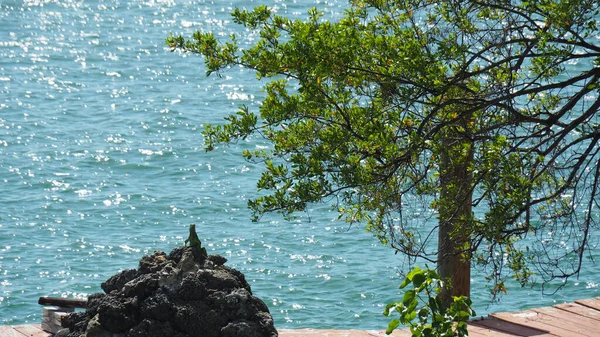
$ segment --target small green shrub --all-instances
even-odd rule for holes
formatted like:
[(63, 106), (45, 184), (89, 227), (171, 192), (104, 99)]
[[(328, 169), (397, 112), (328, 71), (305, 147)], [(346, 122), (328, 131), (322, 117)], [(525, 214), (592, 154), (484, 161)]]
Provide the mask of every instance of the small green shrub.
[(389, 324), (385, 334), (390, 334), (402, 324), (409, 325), (413, 337), (461, 337), (468, 336), (467, 326), (466, 322), (471, 316), (475, 316), (475, 312), (471, 307), (472, 301), (467, 296), (453, 297), (453, 302), (448, 309), (443, 306), (440, 294), (442, 287), (442, 281), (439, 276), (434, 270), (415, 267), (406, 277), (400, 287), (402, 289), (411, 284), (414, 288), (405, 292), (402, 301), (388, 304), (383, 314), (389, 316), (395, 312), (399, 312), (399, 319), (393, 319)]

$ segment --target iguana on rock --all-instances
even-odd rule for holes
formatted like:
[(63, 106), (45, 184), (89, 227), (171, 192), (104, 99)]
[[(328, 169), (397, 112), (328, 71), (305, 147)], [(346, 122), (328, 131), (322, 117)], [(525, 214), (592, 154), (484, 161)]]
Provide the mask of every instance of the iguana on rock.
[(189, 241), (189, 246), (197, 248), (206, 255), (207, 255), (205, 247), (201, 247), (201, 242), (196, 232), (195, 225), (196, 224), (190, 224), (189, 232), (189, 236), (184, 242), (184, 246), (186, 246)]

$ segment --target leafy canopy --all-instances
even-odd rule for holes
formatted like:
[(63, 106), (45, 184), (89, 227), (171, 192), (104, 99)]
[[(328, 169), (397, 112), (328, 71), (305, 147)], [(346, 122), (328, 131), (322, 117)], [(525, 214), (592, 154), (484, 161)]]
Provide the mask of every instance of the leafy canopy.
[[(600, 49), (598, 31), (599, 3), (595, 0), (473, 1), (457, 0), (353, 1), (338, 22), (327, 22), (316, 8), (309, 11), (307, 20), (293, 20), (280, 16), (265, 6), (232, 12), (233, 20), (261, 37), (253, 46), (242, 48), (234, 34), (227, 40), (219, 40), (210, 32), (196, 32), (190, 40), (171, 35), (166, 42), (173, 48), (204, 55), (208, 74), (220, 74), (236, 64), (254, 70), (257, 77), (271, 79), (265, 86), (266, 96), (258, 112), (244, 106), (227, 118), (227, 124), (206, 126), (206, 150), (254, 135), (267, 139), (274, 147), (242, 153), (247, 160), (265, 164), (258, 188), (267, 192), (248, 202), (256, 219), (266, 212), (279, 212), (288, 217), (315, 202), (331, 202), (346, 222), (363, 222), (378, 239), (411, 257), (422, 257), (435, 263), (434, 227), (428, 234), (408, 220), (418, 212), (426, 217), (451, 208), (447, 198), (439, 198), (443, 187), (458, 197), (452, 203), (469, 203), (478, 210), (458, 232), (470, 237), (460, 249), (465, 258), (492, 269), (489, 274), (495, 285), (493, 292), (504, 291), (504, 278), (509, 274), (523, 284), (531, 279), (531, 264), (545, 280), (568, 277), (579, 272), (591, 232), (598, 220), (599, 157), (599, 109)], [(451, 181), (440, 184), (440, 156), (467, 160), (472, 200), (462, 200), (461, 187)], [(519, 241), (528, 236), (536, 236), (527, 245)]]

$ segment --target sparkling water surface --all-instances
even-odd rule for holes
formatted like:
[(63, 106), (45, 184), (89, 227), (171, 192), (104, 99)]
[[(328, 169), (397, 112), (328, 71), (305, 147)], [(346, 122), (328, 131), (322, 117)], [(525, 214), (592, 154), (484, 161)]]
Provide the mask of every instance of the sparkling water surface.
[[(385, 304), (400, 297), (398, 273), (409, 270), (404, 261), (362, 229), (339, 222), (328, 205), (317, 205), (308, 213), (289, 223), (274, 215), (252, 224), (245, 202), (254, 195), (260, 168), (242, 160), (241, 149), (265, 146), (260, 140), (250, 139), (235, 146), (205, 153), (201, 132), (205, 123), (219, 123), (241, 103), (256, 109), (263, 94), (253, 74), (241, 68), (228, 70), (223, 78), (207, 77), (201, 58), (169, 52), (163, 39), (171, 33), (188, 35), (199, 29), (225, 36), (236, 31), (249, 43), (257, 38), (232, 23), (228, 13), (234, 8), (267, 4), (287, 16), (304, 18), (308, 7), (318, 6), (326, 11), (325, 19), (338, 17), (348, 3), (344, 1), (241, 1), (25, 0), (0, 0), (0, 325), (40, 323), (41, 309), (37, 304), (38, 296), (62, 296), (82, 298), (100, 290), (100, 283), (121, 269), (136, 267), (139, 258), (156, 250), (168, 251), (183, 243), (190, 223), (196, 223), (200, 236), (210, 252), (228, 257), (228, 264), (244, 272), (255, 293), (267, 303), (279, 328), (331, 328), (384, 329), (389, 319), (381, 315)], [(482, 273), (473, 275), (473, 297), (480, 315), (490, 311), (511, 311), (598, 295), (599, 267), (588, 262), (579, 279), (570, 280), (555, 296), (543, 295), (538, 288), (521, 289), (512, 284), (500, 303), (491, 305)]]

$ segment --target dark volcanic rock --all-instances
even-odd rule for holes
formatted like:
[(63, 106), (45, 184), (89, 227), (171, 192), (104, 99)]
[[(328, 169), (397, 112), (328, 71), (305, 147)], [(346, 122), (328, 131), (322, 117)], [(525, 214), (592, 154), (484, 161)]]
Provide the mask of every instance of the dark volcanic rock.
[(125, 270), (113, 276), (101, 285), (105, 293), (89, 295), (86, 311), (70, 315), (65, 321), (65, 328), (69, 329), (68, 337), (245, 337), (278, 337), (273, 321), (265, 302), (252, 295), (250, 286), (241, 272), (224, 265), (227, 261), (224, 257), (216, 255), (206, 256), (201, 250), (188, 247), (178, 247), (168, 254), (158, 251), (149, 256), (145, 256), (140, 260), (138, 269)]
[(111, 277), (106, 281), (101, 284), (101, 288), (105, 293), (109, 293), (114, 290), (118, 290), (122, 288), (125, 284), (133, 279), (137, 276), (137, 271), (134, 269), (129, 269), (121, 272)]

